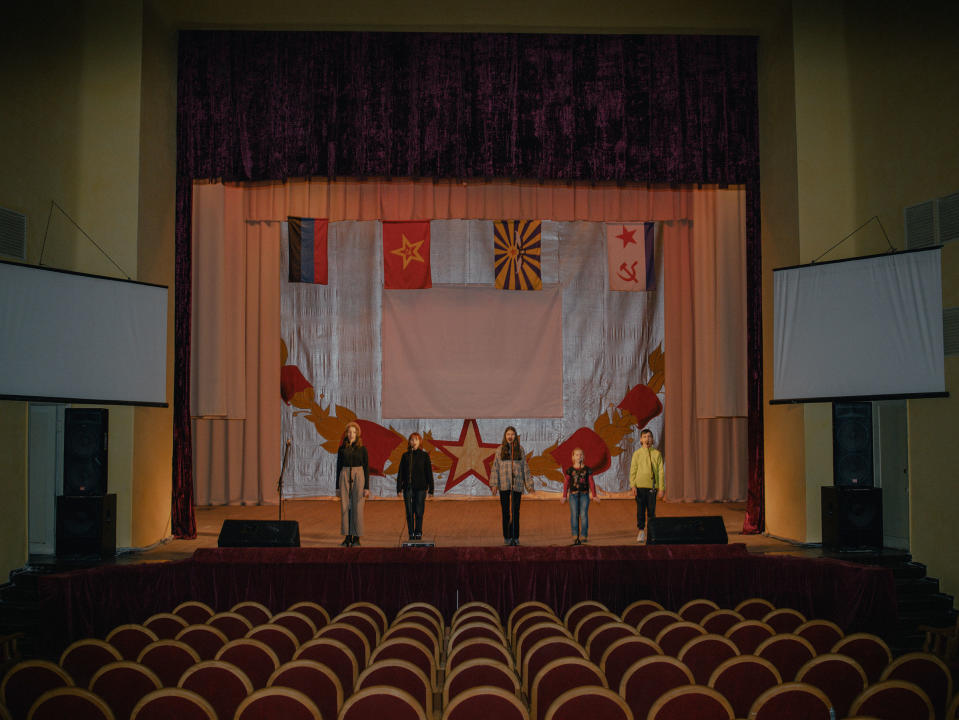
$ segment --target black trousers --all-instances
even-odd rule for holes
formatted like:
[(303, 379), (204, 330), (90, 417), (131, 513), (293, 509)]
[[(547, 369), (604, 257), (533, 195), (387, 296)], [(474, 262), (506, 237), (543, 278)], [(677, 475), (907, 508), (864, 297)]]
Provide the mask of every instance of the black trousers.
[(501, 504), (502, 516), (503, 540), (518, 539), (520, 530), (520, 503), (522, 496), (522, 492), (518, 492), (506, 490), (500, 490), (499, 495)]
[(641, 530), (645, 528), (647, 517), (650, 519), (655, 518), (655, 512), (657, 496), (657, 489), (650, 489), (638, 488), (635, 496), (637, 517), (637, 528)]
[(406, 513), (407, 526), (409, 534), (422, 533), (423, 516), (425, 507), (425, 502), (427, 491), (423, 490), (418, 490), (404, 489), (403, 494)]

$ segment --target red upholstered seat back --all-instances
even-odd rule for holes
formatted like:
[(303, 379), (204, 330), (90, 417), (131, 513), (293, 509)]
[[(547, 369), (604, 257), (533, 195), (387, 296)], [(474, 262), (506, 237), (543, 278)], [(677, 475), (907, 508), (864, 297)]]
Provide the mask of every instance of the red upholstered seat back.
[(106, 665), (97, 672), (91, 680), (89, 689), (102, 698), (111, 708), (116, 718), (128, 718), (133, 709), (140, 700), (148, 694), (162, 687), (162, 682), (153, 671), (137, 663), (129, 661), (122, 661)]
[(629, 667), (638, 661), (648, 657), (663, 654), (654, 641), (644, 637), (637, 636), (624, 638), (613, 642), (603, 655), (600, 666), (607, 678), (610, 688), (618, 689), (622, 678)]
[(719, 693), (712, 689), (696, 685), (688, 685), (673, 689), (661, 696), (653, 705), (648, 716), (649, 720), (722, 720), (733, 720), (733, 711), (728, 701)]
[(183, 642), (172, 640), (165, 640), (161, 639), (147, 646), (141, 653), (137, 661), (152, 670), (159, 678), (165, 687), (176, 687), (181, 676), (188, 668), (201, 661), (199, 657), (195, 651)]
[(359, 671), (355, 657), (348, 647), (338, 641), (331, 638), (316, 638), (300, 647), (295, 657), (296, 660), (310, 660), (318, 662), (328, 667), (336, 674), (344, 693), (344, 697), (348, 697), (353, 691), (355, 681)]
[(227, 636), (211, 625), (202, 624), (188, 626), (177, 634), (176, 639), (186, 644), (195, 650), (201, 660), (209, 660), (215, 658), (216, 654), (228, 641)]
[(197, 694), (178, 688), (163, 688), (149, 694), (140, 700), (131, 715), (131, 720), (217, 720), (215, 711), (210, 704)]
[(707, 685), (712, 674), (719, 665), (729, 659), (739, 655), (738, 648), (729, 640), (719, 635), (713, 634), (706, 634), (694, 638), (687, 642), (677, 655), (677, 658), (689, 668), (698, 684)]
[(301, 644), (310, 640), (315, 636), (317, 628), (311, 619), (304, 614), (293, 611), (286, 611), (281, 613), (278, 613), (271, 618), (270, 623), (280, 625), (291, 631), (296, 638), (298, 643)]
[(272, 649), (277, 656), (280, 663), (286, 662), (293, 658), (299, 645), (295, 635), (285, 627), (268, 623), (255, 627), (248, 632), (246, 638), (254, 639), (262, 642)]
[(745, 718), (756, 700), (763, 692), (780, 684), (781, 679), (777, 670), (769, 661), (749, 655), (741, 655), (722, 662), (713, 672), (707, 685), (717, 690), (729, 701), (737, 718)]
[(316, 720), (322, 717), (318, 709), (311, 699), (299, 691), (283, 687), (269, 687), (255, 692), (242, 702), (235, 715), (235, 720)]
[(119, 661), (123, 659), (120, 653), (114, 646), (101, 640), (89, 638), (85, 638), (75, 642), (65, 649), (61, 655), (59, 664), (71, 677), (77, 686), (86, 688), (96, 671), (109, 663)]
[(83, 689), (74, 687), (64, 687), (45, 692), (34, 704), (30, 712), (30, 720), (111, 720), (115, 720), (111, 710), (103, 700), (93, 693)]
[(141, 625), (133, 624), (126, 624), (114, 628), (107, 636), (106, 641), (118, 650), (124, 660), (135, 661), (146, 646), (159, 639), (155, 633)]
[(261, 642), (253, 639), (244, 638), (232, 641), (222, 648), (215, 659), (231, 663), (241, 669), (247, 676), (255, 690), (264, 687), (272, 674), (280, 664), (276, 655), (268, 646)]
[(820, 691), (812, 686), (801, 683), (790, 682), (769, 689), (757, 698), (749, 713), (750, 720), (830, 720), (830, 704), (828, 698)]
[(865, 673), (854, 659), (841, 655), (828, 653), (818, 656), (804, 665), (797, 674), (796, 680), (812, 685), (823, 691), (830, 700), (836, 712), (836, 716), (842, 718), (847, 716), (852, 703), (865, 688), (867, 684)]
[(692, 684), (694, 680), (689, 670), (675, 658), (664, 656), (651, 656), (635, 663), (625, 672), (619, 688), (619, 693), (626, 701), (635, 717), (646, 718), (654, 702), (668, 691), (674, 688)]
[(724, 635), (734, 642), (739, 649), (741, 654), (753, 654), (762, 642), (773, 636), (775, 632), (772, 628), (757, 620), (745, 620), (734, 625)]
[(569, 689), (591, 685), (605, 688), (605, 679), (597, 666), (582, 658), (559, 658), (545, 665), (533, 679), (530, 692), (531, 720), (545, 720), (546, 714), (553, 702)]
[(201, 662), (186, 671), (179, 682), (179, 687), (194, 692), (207, 700), (217, 713), (218, 718), (232, 718), (238, 706), (254, 689), (243, 671), (227, 662), (213, 660)]
[(832, 648), (843, 638), (844, 634), (838, 625), (830, 621), (814, 619), (806, 622), (799, 626), (794, 632), (808, 641), (814, 648), (819, 655), (831, 652)]
[(213, 616), (205, 623), (219, 630), (227, 637), (228, 641), (244, 637), (253, 627), (252, 623), (245, 617), (237, 613), (227, 612), (223, 612)]

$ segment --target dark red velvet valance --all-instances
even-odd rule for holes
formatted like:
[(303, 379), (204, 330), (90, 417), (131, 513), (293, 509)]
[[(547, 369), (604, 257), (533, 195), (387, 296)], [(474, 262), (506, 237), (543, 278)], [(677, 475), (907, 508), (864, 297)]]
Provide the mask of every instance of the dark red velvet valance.
[(578, 600), (596, 599), (618, 614), (635, 599), (652, 598), (673, 611), (692, 598), (707, 597), (728, 608), (749, 597), (764, 596), (778, 606), (791, 607), (811, 617), (833, 620), (847, 631), (862, 630), (884, 634), (896, 618), (895, 583), (890, 569), (835, 560), (750, 554), (743, 544), (609, 547), (436, 548), (428, 549), (378, 548), (323, 548), (199, 549), (190, 560), (106, 567), (39, 577), (45, 643), (52, 656), (78, 637), (103, 636), (119, 623), (141, 622), (155, 612), (170, 612), (178, 603), (189, 599), (202, 600), (220, 612), (243, 600), (257, 600), (276, 613), (303, 599), (319, 602), (333, 615), (355, 600), (375, 601), (391, 617), (409, 601), (429, 601), (449, 619), (459, 604), (478, 599), (494, 605), (504, 619), (515, 605), (528, 599), (546, 602), (561, 615)]

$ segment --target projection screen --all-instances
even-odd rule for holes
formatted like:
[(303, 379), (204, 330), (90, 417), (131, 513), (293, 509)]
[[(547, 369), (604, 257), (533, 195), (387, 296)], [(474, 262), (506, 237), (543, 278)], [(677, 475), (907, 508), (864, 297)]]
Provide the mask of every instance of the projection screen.
[(942, 310), (941, 252), (935, 248), (774, 270), (774, 402), (805, 402), (844, 399), (876, 399), (893, 396), (937, 396), (945, 393)]
[(0, 398), (98, 404), (166, 405), (167, 287), (13, 263), (0, 263)]

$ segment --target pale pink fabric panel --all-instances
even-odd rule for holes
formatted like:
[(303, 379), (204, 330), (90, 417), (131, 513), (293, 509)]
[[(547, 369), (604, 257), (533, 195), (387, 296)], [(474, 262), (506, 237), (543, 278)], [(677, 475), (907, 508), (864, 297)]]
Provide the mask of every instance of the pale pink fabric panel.
[(372, 180), (366, 181), (313, 179), (271, 183), (255, 183), (241, 186), (246, 190), (244, 216), (248, 220), (284, 220), (289, 216), (328, 218), (333, 221), (353, 220), (513, 219), (536, 218), (562, 221), (583, 220), (603, 222), (682, 219), (692, 217), (691, 199), (696, 191), (664, 187), (556, 184), (523, 181), (459, 182), (451, 180)]
[(703, 190), (695, 193), (693, 207), (693, 301), (694, 309), (696, 373), (696, 413), (699, 418), (726, 417), (746, 417), (748, 413), (747, 388), (747, 372), (745, 209), (745, 192), (731, 190)]
[(685, 499), (724, 502), (745, 500), (746, 482), (748, 475), (747, 448), (747, 418), (723, 418), (696, 419), (696, 454), (698, 464), (693, 491), (687, 486)]
[[(710, 392), (711, 384), (736, 383), (736, 378), (701, 372), (702, 365), (711, 366), (708, 352), (713, 346), (700, 347), (696, 340), (697, 325), (707, 321), (714, 322), (704, 310), (709, 301), (707, 293), (696, 287), (703, 279), (696, 278), (697, 254), (705, 252), (696, 244), (712, 242), (716, 234), (703, 231), (702, 223), (694, 228), (688, 223), (664, 223), (665, 321), (665, 390), (668, 401), (665, 414), (663, 447), (666, 466), (666, 492), (669, 499), (675, 501), (740, 501), (745, 500), (748, 476), (746, 418), (697, 418), (697, 398), (700, 392)], [(745, 364), (735, 372), (745, 374)], [(745, 313), (745, 303), (740, 312)]]
[(191, 415), (198, 416), (241, 418), (246, 416), (245, 373), (245, 334), (243, 314), (236, 309), (243, 307), (245, 295), (246, 241), (244, 219), (244, 191), (240, 188), (209, 184), (195, 184), (194, 189), (193, 216), (193, 305), (191, 355)]
[(464, 287), (460, 288), (437, 288), (421, 291), (384, 291), (382, 321), (382, 417), (387, 418), (498, 418), (563, 416), (562, 323), (561, 292), (556, 288), (525, 292), (511, 292), (488, 288)]
[(244, 496), (244, 454), (243, 449), (246, 421), (217, 418), (193, 418), (192, 435), (194, 458), (194, 482), (195, 504), (203, 505), (239, 504), (250, 500)]
[(680, 500), (693, 496), (687, 493), (687, 483), (693, 486), (697, 472), (695, 410), (693, 389), (694, 377), (693, 309), (691, 299), (691, 245), (689, 224), (685, 222), (664, 223), (663, 229), (665, 304), (664, 321), (665, 381), (664, 391), (667, 399), (664, 422), (664, 437), (660, 441), (660, 447), (664, 454), (667, 499)]
[(201, 217), (200, 227), (195, 227), (194, 248), (210, 256), (202, 267), (194, 267), (194, 276), (203, 280), (195, 285), (195, 308), (199, 291), (203, 322), (194, 340), (194, 358), (204, 358), (201, 368), (194, 367), (194, 400), (208, 387), (224, 394), (225, 417), (212, 417), (208, 413), (194, 420), (194, 479), (197, 504), (274, 503), (277, 499), (276, 486), (281, 460), (280, 413), (280, 276), (279, 259), (280, 225), (276, 223), (247, 224), (243, 219), (243, 190), (208, 185), (195, 187), (194, 218)]
[(257, 223), (246, 225), (248, 256), (247, 260), (246, 327), (246, 398), (250, 409), (245, 427), (243, 498), (255, 498), (258, 503), (277, 503), (276, 483), (281, 460), (280, 450), (281, 401), (280, 384), (281, 373), (280, 324), (280, 223)]

